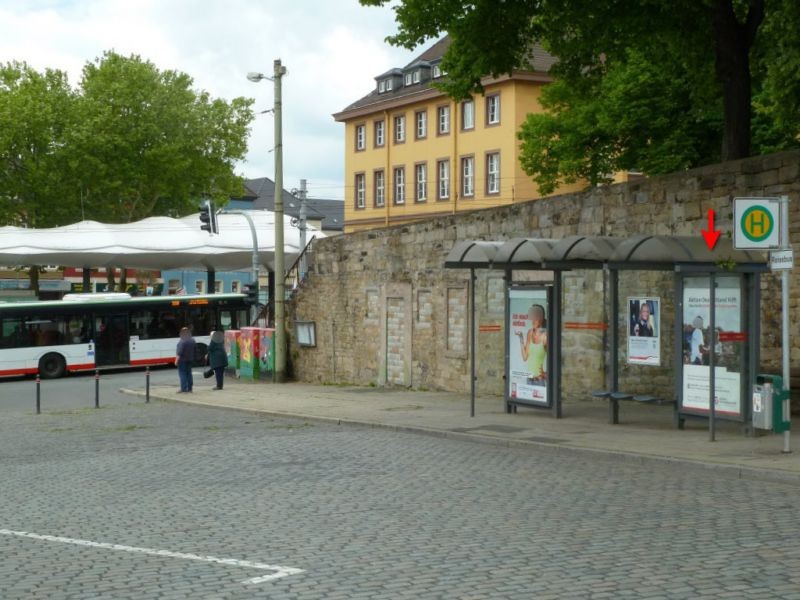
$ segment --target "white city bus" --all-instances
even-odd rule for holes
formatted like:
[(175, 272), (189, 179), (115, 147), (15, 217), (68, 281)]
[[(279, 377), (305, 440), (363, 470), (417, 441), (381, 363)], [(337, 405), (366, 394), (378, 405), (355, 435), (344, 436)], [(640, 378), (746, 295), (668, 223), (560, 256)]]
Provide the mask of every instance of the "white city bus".
[(132, 297), (127, 294), (67, 294), (63, 300), (0, 304), (0, 377), (38, 373), (42, 378), (58, 378), (69, 372), (92, 370), (97, 368), (172, 364), (180, 330), (184, 325), (190, 328), (197, 343), (196, 355), (199, 360), (205, 355), (210, 334), (215, 329), (236, 329), (247, 324), (248, 307), (243, 294), (222, 294), (187, 296)]

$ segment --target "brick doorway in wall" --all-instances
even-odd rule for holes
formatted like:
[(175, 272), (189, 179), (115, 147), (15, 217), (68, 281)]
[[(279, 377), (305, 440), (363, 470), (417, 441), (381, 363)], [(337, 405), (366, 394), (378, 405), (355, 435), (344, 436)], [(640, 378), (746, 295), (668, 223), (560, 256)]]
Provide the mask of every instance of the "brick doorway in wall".
[(411, 355), (412, 317), (411, 284), (388, 284), (384, 287), (381, 308), (381, 333), (380, 382), (385, 385), (393, 385), (411, 387)]

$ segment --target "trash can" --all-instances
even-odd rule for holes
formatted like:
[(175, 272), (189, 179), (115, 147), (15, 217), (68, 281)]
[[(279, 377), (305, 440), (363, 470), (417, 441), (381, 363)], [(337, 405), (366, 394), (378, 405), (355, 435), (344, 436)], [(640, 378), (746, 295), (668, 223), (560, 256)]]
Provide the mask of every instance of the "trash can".
[(769, 430), (775, 433), (781, 433), (790, 429), (790, 421), (784, 418), (784, 401), (788, 396), (788, 392), (783, 389), (783, 381), (781, 375), (759, 374), (756, 378), (756, 383), (753, 387), (752, 402), (752, 419), (753, 427), (757, 429)]

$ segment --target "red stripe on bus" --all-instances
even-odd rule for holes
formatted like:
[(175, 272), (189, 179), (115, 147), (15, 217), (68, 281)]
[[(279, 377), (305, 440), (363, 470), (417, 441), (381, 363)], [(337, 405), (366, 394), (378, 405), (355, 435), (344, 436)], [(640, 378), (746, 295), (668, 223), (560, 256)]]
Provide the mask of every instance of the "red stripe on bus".
[(129, 364), (136, 366), (143, 365), (171, 364), (175, 361), (174, 357), (161, 357), (163, 358), (145, 359), (131, 360)]
[(38, 373), (38, 368), (25, 368), (21, 369), (0, 370), (0, 375), (7, 376), (19, 375), (34, 374)]
[(67, 370), (70, 371), (88, 370), (95, 369), (96, 367), (95, 363), (86, 363), (84, 364), (79, 364), (67, 365)]

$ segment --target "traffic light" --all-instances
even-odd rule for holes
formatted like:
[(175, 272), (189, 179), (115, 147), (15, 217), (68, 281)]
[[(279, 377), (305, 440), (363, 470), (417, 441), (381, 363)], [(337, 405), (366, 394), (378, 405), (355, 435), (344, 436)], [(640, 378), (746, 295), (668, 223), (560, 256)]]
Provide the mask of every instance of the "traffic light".
[(246, 296), (245, 303), (253, 305), (258, 303), (258, 296), (259, 292), (257, 283), (249, 283), (243, 285), (243, 292)]
[(199, 217), (201, 222), (201, 229), (215, 234), (218, 233), (218, 229), (214, 204), (212, 201), (206, 201), (199, 207), (200, 211)]

